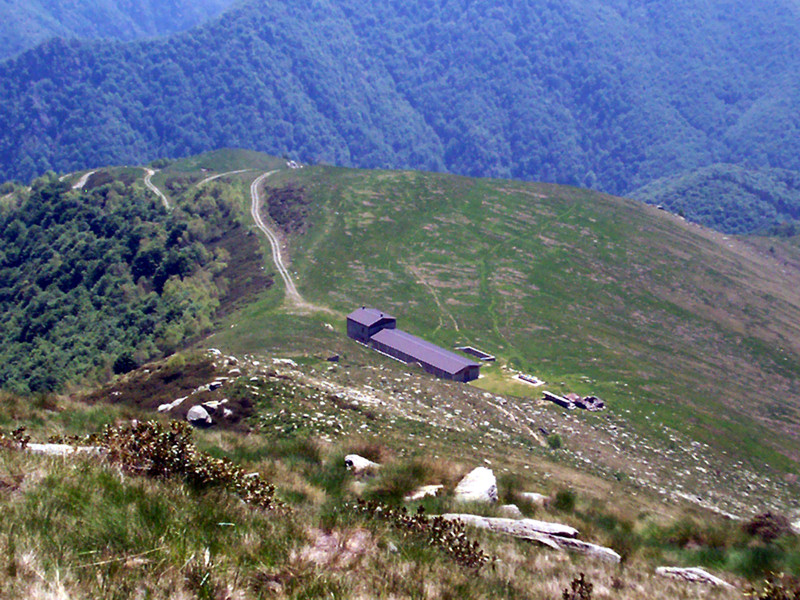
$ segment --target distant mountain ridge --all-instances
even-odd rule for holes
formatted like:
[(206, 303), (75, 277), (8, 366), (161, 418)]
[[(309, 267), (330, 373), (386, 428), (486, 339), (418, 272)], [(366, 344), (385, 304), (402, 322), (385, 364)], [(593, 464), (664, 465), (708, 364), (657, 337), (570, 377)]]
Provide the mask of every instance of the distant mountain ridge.
[(82, 0), (78, 2), (68, 2), (64, 0), (6, 0), (0, 8), (0, 60), (37, 45), (52, 37), (71, 38), (112, 38), (126, 40), (165, 35), (191, 28), (222, 12), (238, 0)]
[(767, 5), (711, 0), (701, 5), (674, 2), (659, 5), (625, 1), (568, 3), (505, 1), (478, 5), (467, 0), (433, 3), (377, 0), (366, 5), (350, 0), (321, 0), (311, 3), (254, 0), (232, 10), (211, 23), (164, 40), (141, 42), (53, 42), (0, 64), (0, 178), (29, 177), (48, 169), (67, 170), (111, 163), (142, 162), (157, 156), (183, 156), (223, 146), (245, 147), (315, 161), (363, 167), (417, 168), (473, 175), (554, 181), (624, 194), (660, 177), (720, 162), (800, 170), (800, 14), (789, 0), (770, 0)]

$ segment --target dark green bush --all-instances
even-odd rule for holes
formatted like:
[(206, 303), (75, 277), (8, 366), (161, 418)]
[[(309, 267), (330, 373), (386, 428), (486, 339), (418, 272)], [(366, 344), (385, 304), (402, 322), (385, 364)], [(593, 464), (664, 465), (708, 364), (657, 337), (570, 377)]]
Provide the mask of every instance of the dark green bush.
[(554, 509), (563, 512), (571, 512), (574, 510), (577, 498), (577, 494), (571, 489), (561, 489), (556, 494), (550, 506)]
[(412, 536), (440, 549), (458, 564), (467, 568), (477, 570), (490, 561), (490, 557), (484, 553), (477, 541), (471, 541), (466, 534), (464, 524), (457, 520), (451, 521), (438, 517), (427, 517), (424, 513), (424, 509), (421, 505), (414, 514), (409, 514), (405, 507), (393, 508), (377, 502), (359, 499), (352, 507), (357, 513), (386, 522), (393, 528), (408, 536)]

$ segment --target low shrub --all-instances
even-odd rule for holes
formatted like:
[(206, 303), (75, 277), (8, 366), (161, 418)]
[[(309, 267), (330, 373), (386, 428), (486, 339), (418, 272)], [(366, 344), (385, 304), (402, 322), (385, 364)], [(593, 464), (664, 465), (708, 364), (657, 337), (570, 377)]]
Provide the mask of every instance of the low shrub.
[(554, 450), (560, 449), (563, 445), (562, 439), (560, 435), (556, 433), (554, 433), (547, 436), (547, 443), (550, 448)]
[(591, 600), (591, 596), (594, 585), (587, 581), (583, 573), (580, 573), (579, 577), (574, 578), (570, 584), (570, 587), (563, 590), (562, 595), (562, 600)]
[(555, 495), (555, 496), (549, 506), (560, 512), (572, 512), (575, 508), (577, 497), (577, 493), (570, 489), (560, 489)]
[(266, 482), (257, 474), (246, 474), (242, 468), (226, 459), (214, 457), (197, 449), (192, 440), (192, 427), (187, 423), (174, 421), (166, 427), (156, 421), (146, 421), (120, 427), (106, 427), (100, 435), (94, 434), (82, 438), (74, 437), (57, 441), (99, 446), (107, 450), (107, 459), (130, 473), (161, 479), (178, 478), (198, 490), (221, 488), (238, 495), (245, 503), (267, 510), (288, 508), (274, 497), (275, 487)]
[(768, 511), (757, 515), (743, 525), (744, 531), (753, 537), (757, 537), (766, 543), (770, 543), (791, 531), (790, 522), (786, 516)]
[(356, 512), (371, 518), (380, 519), (405, 535), (420, 539), (429, 545), (437, 547), (458, 564), (466, 568), (478, 570), (492, 559), (482, 551), (477, 541), (471, 541), (466, 533), (464, 524), (456, 520), (452, 521), (437, 517), (427, 517), (424, 513), (424, 509), (421, 505), (414, 514), (409, 514), (405, 507), (393, 508), (374, 501), (360, 500), (353, 507)]
[(758, 600), (800, 600), (800, 579), (790, 576), (782, 574), (773, 574), (770, 578), (766, 579), (762, 584), (759, 589), (751, 588), (747, 595)]

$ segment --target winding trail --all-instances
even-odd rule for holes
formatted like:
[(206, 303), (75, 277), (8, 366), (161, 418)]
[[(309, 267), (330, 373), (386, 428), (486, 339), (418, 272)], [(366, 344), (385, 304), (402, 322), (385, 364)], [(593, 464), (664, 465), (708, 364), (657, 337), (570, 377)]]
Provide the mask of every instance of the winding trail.
[(164, 205), (168, 210), (171, 209), (171, 206), (168, 199), (165, 194), (154, 185), (151, 180), (152, 176), (156, 174), (157, 171), (146, 167), (142, 167), (146, 174), (144, 180), (145, 186), (158, 196), (162, 201)]
[(85, 173), (72, 187), (73, 190), (80, 190), (84, 188), (88, 181), (91, 176), (98, 171), (95, 170)]
[(279, 273), (285, 284), (286, 296), (286, 300), (292, 305), (298, 308), (307, 309), (317, 309), (314, 306), (306, 302), (299, 293), (291, 276), (283, 262), (281, 254), (279, 239), (275, 233), (266, 226), (259, 213), (259, 204), (258, 187), (264, 180), (277, 171), (269, 171), (256, 178), (251, 184), (250, 190), (251, 198), (251, 214), (258, 228), (265, 234), (269, 241), (272, 251), (273, 260)]
[(253, 169), (242, 169), (240, 170), (230, 171), (214, 175), (206, 178), (200, 181), (196, 185), (197, 188), (207, 183), (217, 179), (228, 175), (232, 175), (247, 172)]

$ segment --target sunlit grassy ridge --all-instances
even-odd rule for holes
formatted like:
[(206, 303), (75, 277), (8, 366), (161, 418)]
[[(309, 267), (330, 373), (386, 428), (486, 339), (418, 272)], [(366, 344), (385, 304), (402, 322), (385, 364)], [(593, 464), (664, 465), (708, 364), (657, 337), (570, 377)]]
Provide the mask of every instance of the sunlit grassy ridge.
[[(292, 181), (304, 186), (313, 199), (310, 232), (291, 241), (289, 250), (300, 291), (312, 301), (343, 313), (363, 304), (378, 306), (396, 315), (402, 327), (446, 346), (465, 341), (495, 354), (510, 366), (539, 375), (557, 390), (595, 393), (653, 436), (665, 425), (756, 463), (791, 472), (800, 456), (797, 407), (800, 306), (800, 272), (794, 263), (745, 240), (724, 237), (635, 202), (568, 187), (495, 180), (481, 180), (413, 172), (371, 172), (315, 167), (275, 174), (267, 183), (273, 187)], [(246, 337), (222, 336), (234, 350), (271, 343), (270, 318), (284, 319), (253, 307)], [(487, 378), (483, 384), (497, 391), (509, 391), (505, 379)], [(278, 337), (290, 336), (293, 330), (282, 327)]]

